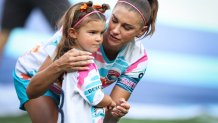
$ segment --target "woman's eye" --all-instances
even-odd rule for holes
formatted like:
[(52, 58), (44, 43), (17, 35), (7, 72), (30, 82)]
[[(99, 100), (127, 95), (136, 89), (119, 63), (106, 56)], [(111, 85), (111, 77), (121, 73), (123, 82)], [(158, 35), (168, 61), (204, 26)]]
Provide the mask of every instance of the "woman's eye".
[(124, 26), (124, 29), (128, 31), (129, 30), (131, 30), (131, 28), (127, 26)]
[(113, 16), (112, 21), (114, 23), (118, 23), (117, 18), (116, 20)]

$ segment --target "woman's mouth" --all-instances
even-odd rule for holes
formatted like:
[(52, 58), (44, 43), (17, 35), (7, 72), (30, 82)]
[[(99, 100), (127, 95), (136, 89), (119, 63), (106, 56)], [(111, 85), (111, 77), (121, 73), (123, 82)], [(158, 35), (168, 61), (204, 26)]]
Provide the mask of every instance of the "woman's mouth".
[(110, 34), (110, 39), (114, 41), (121, 40), (119, 39), (114, 36)]

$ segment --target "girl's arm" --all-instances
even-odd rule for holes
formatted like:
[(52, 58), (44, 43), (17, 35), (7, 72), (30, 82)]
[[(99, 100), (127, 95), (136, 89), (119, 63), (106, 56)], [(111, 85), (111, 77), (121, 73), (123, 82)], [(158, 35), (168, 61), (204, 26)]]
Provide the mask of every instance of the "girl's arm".
[(107, 106), (112, 108), (113, 107), (117, 106), (116, 105), (116, 104), (112, 99), (111, 97), (105, 94), (104, 93), (104, 97), (101, 102), (96, 105), (98, 107), (107, 107)]
[(47, 91), (50, 85), (57, 80), (57, 79), (63, 72), (67, 71), (82, 70), (86, 70), (89, 68), (85, 67), (92, 62), (89, 60), (94, 58), (88, 53), (88, 52), (76, 50), (77, 49), (72, 49), (64, 54), (63, 56), (53, 62), (51, 58), (51, 57), (48, 56), (40, 68), (38, 73), (32, 78), (29, 85), (28, 86), (26, 91), (28, 96), (30, 99), (39, 97), (40, 96), (46, 91)]

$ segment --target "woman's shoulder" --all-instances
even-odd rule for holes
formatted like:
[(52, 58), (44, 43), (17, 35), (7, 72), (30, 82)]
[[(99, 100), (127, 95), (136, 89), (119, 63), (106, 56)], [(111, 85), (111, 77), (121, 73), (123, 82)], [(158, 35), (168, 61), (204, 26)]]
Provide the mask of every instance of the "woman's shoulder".
[(141, 59), (146, 57), (147, 59), (147, 54), (143, 44), (139, 41), (133, 41), (129, 43), (126, 47), (123, 52), (125, 59), (129, 62), (127, 63), (132, 64)]
[(53, 46), (57, 46), (59, 43), (61, 39), (62, 35), (62, 30), (59, 30), (55, 32), (56, 33), (52, 35), (54, 36), (50, 36), (52, 37), (47, 40), (48, 41), (43, 42), (44, 46), (52, 45)]

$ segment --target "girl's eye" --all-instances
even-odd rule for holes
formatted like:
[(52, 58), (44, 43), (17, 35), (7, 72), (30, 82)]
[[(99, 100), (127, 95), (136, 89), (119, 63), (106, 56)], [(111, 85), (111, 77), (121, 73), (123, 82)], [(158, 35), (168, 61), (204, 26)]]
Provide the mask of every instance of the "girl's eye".
[(103, 31), (102, 30), (101, 35), (104, 34), (105, 31)]
[(91, 31), (88, 33), (92, 34), (96, 34), (96, 32), (95, 31)]

